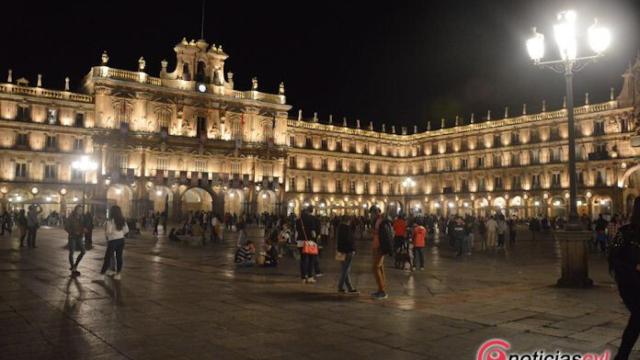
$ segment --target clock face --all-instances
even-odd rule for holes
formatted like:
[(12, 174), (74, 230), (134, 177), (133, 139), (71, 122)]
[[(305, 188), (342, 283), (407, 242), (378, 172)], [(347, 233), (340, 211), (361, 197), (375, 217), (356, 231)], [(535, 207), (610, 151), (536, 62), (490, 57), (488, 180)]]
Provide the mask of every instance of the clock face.
[(201, 83), (197, 85), (197, 90), (202, 93), (206, 92), (206, 85), (202, 83)]

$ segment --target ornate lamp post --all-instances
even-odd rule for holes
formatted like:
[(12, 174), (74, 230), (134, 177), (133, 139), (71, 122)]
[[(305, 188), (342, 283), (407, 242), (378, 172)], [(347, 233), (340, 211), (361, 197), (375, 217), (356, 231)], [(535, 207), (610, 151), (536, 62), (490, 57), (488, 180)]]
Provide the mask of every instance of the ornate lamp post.
[(566, 88), (566, 101), (568, 124), (569, 183), (570, 187), (569, 196), (570, 203), (569, 210), (569, 220), (570, 228), (579, 228), (579, 222), (577, 210), (577, 180), (575, 150), (574, 105), (573, 98), (573, 74), (581, 70), (588, 64), (603, 56), (611, 41), (610, 31), (598, 24), (597, 19), (588, 30), (588, 42), (595, 55), (581, 57), (577, 57), (576, 20), (576, 11), (569, 10), (558, 13), (559, 23), (554, 26), (554, 34), (561, 59), (549, 61), (541, 61), (545, 53), (544, 35), (536, 32), (536, 28), (533, 28), (534, 35), (526, 43), (527, 50), (535, 65), (552, 70), (565, 76)]
[(575, 11), (569, 10), (558, 13), (558, 19), (559, 23), (554, 26), (554, 36), (557, 44), (561, 60), (541, 61), (544, 56), (544, 36), (533, 29), (534, 35), (526, 43), (527, 50), (535, 65), (552, 70), (565, 76), (566, 90), (566, 101), (568, 124), (568, 158), (569, 184), (569, 219), (564, 231), (555, 232), (556, 239), (560, 242), (562, 255), (562, 273), (557, 285), (568, 287), (590, 287), (593, 282), (588, 276), (588, 258), (586, 243), (590, 236), (590, 232), (584, 231), (578, 217), (577, 206), (577, 175), (576, 170), (575, 147), (574, 109), (573, 98), (573, 74), (581, 70), (588, 64), (600, 58), (611, 42), (611, 36), (609, 30), (599, 25), (597, 21), (588, 29), (588, 39), (589, 45), (595, 54), (590, 56), (578, 57), (577, 52), (576, 20), (577, 16)]
[(82, 207), (84, 213), (85, 210), (86, 186), (86, 176), (87, 172), (96, 170), (98, 166), (97, 162), (93, 161), (87, 156), (83, 156), (78, 160), (74, 161), (72, 164), (72, 168), (82, 173), (83, 181)]
[(406, 213), (405, 215), (409, 215), (410, 208), (407, 202), (407, 192), (408, 190), (413, 188), (416, 186), (416, 182), (410, 177), (408, 177), (403, 180), (402, 184), (403, 192), (403, 205), (404, 207), (403, 212), (407, 212)]

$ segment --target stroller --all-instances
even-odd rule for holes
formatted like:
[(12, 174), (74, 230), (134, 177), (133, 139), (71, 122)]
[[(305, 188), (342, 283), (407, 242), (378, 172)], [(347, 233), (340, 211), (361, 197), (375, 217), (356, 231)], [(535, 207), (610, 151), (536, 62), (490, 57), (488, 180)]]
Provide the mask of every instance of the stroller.
[(402, 238), (402, 240), (398, 243), (396, 245), (394, 257), (394, 262), (395, 268), (403, 270), (406, 268), (405, 264), (409, 265), (410, 270), (412, 266), (412, 257), (411, 246), (410, 241), (406, 238)]

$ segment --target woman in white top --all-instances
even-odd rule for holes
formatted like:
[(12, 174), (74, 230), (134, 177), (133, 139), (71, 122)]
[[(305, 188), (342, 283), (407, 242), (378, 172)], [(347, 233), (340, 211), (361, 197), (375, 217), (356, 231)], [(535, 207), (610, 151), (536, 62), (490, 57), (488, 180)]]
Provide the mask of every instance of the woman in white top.
[(123, 265), (124, 236), (129, 232), (129, 229), (124, 218), (120, 206), (115, 205), (110, 208), (110, 216), (105, 225), (105, 234), (107, 242), (107, 247), (101, 272), (104, 275), (111, 275), (112, 271), (107, 274), (107, 270), (111, 264), (115, 252), (116, 266), (116, 272), (114, 278), (116, 280), (120, 280), (120, 275)]

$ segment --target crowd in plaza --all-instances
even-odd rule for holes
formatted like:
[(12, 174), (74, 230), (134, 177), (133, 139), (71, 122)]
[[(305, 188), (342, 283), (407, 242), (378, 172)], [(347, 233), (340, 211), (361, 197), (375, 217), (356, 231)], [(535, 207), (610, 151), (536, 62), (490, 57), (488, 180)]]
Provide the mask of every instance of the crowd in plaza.
[[(238, 267), (276, 267), (284, 256), (299, 260), (302, 284), (313, 284), (322, 274), (319, 253), (335, 247), (335, 261), (341, 262), (337, 290), (341, 294), (360, 294), (351, 279), (350, 273), (353, 260), (358, 252), (357, 240), (370, 240), (372, 272), (378, 288), (370, 295), (376, 300), (388, 298), (384, 260), (389, 255), (398, 271), (423, 271), (425, 267), (425, 248), (428, 243), (449, 246), (457, 258), (472, 255), (472, 251), (497, 252), (515, 246), (518, 232), (528, 228), (536, 240), (536, 234), (564, 228), (566, 222), (561, 218), (550, 219), (540, 216), (523, 220), (513, 216), (508, 218), (500, 212), (487, 216), (457, 215), (443, 216), (428, 214), (384, 214), (380, 208), (370, 207), (368, 216), (315, 216), (313, 205), (302, 209), (300, 217), (292, 213), (286, 216), (265, 213), (249, 216), (226, 213), (221, 216), (209, 211), (191, 211), (166, 234), (171, 241), (182, 241), (186, 237), (198, 239), (202, 244), (224, 242), (225, 235), (234, 237), (236, 248), (234, 259)], [(622, 342), (617, 359), (625, 359), (640, 334), (640, 197), (634, 203), (634, 211), (629, 217), (599, 215), (593, 222), (586, 214), (581, 217), (583, 227), (593, 232), (592, 249), (608, 253), (611, 272), (618, 284), (620, 294), (631, 314)], [(78, 268), (87, 248), (91, 248), (95, 218), (91, 212), (86, 212), (78, 204), (68, 216), (52, 213), (44, 217), (40, 206), (34, 204), (14, 212), (4, 211), (0, 216), (0, 235), (18, 230), (19, 245), (23, 248), (25, 239), (29, 248), (35, 248), (38, 229), (41, 224), (61, 226), (68, 234), (69, 269), (72, 277), (80, 276)], [(137, 221), (133, 219), (125, 220), (120, 207), (114, 205), (110, 209), (105, 224), (105, 238), (107, 242), (101, 274), (119, 281), (123, 267), (123, 255), (126, 237), (137, 231), (149, 231), (156, 237), (167, 233), (168, 221), (166, 212), (152, 212)], [(248, 228), (259, 229), (264, 241), (250, 239), (247, 232)]]

